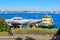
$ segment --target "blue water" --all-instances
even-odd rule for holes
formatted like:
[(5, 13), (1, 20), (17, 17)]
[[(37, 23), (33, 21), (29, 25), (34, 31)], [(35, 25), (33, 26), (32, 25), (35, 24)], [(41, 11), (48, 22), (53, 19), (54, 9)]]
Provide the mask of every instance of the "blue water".
[[(14, 13), (13, 14), (11, 13), (8, 14), (0, 13), (0, 17), (5, 18), (3, 19), (8, 19), (12, 18), (16, 16), (21, 17), (25, 19), (40, 19), (47, 14), (43, 13), (16, 13), (18, 14)], [(55, 27), (53, 28), (60, 28), (60, 14), (58, 14), (48, 13), (48, 15), (50, 15), (53, 19), (55, 23)]]

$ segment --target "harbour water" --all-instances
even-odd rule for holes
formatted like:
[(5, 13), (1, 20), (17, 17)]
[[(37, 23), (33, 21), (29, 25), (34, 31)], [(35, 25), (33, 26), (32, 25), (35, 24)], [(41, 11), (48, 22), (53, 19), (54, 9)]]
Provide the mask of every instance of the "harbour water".
[[(0, 17), (1, 17), (5, 19), (10, 19), (16, 16), (21, 17), (24, 19), (41, 19), (44, 15), (45, 17), (46, 13), (10, 13), (4, 14), (6, 13), (0, 13)], [(50, 13), (48, 13), (49, 17), (50, 15), (54, 21), (55, 25), (54, 28), (60, 28), (60, 14)]]

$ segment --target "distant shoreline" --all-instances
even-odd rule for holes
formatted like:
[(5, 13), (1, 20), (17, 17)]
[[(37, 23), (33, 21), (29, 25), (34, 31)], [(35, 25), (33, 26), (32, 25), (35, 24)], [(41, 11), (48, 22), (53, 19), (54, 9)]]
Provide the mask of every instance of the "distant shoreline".
[(46, 12), (51, 13), (60, 14), (60, 11), (44, 11), (32, 10), (16, 10), (12, 11), (8, 10), (0, 10), (0, 13), (48, 13)]

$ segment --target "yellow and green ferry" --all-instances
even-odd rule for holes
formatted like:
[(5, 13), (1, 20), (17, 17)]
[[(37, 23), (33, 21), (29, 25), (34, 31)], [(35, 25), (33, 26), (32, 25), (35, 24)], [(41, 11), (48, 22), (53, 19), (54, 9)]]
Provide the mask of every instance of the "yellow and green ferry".
[(40, 27), (45, 28), (53, 28), (54, 24), (53, 19), (49, 16), (44, 16), (42, 19), (40, 26)]

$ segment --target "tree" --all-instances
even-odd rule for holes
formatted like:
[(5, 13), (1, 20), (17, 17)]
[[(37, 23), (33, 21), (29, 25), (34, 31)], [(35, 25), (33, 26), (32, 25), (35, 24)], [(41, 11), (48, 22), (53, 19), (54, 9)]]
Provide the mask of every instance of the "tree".
[(9, 27), (3, 18), (0, 17), (0, 32), (7, 31), (9, 30)]

